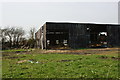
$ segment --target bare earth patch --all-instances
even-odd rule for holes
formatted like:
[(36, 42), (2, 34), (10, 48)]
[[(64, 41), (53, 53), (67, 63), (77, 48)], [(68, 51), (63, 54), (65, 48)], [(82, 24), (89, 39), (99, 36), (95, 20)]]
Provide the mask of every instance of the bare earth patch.
[(16, 62), (19, 63), (27, 62), (27, 60), (22, 60), (20, 61)]
[(100, 55), (107, 54), (118, 53), (118, 51), (120, 48), (93, 48), (91, 49), (87, 49), (73, 50), (42, 50), (39, 52), (37, 53), (44, 53), (44, 54), (48, 53), (52, 53), (65, 54), (79, 54), (77, 55), (84, 54), (88, 55), (95, 54)]

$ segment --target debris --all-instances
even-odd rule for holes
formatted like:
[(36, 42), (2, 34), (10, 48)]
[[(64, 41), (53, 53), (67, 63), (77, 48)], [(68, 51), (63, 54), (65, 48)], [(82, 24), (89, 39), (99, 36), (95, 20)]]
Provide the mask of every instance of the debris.
[(22, 60), (20, 61), (16, 62), (18, 63), (22, 63), (28, 61), (26, 60)]
[(33, 61), (29, 60), (28, 61), (28, 62), (33, 63)]
[(38, 61), (35, 63), (40, 63)]
[(41, 62), (30, 60), (23, 60), (16, 62), (19, 63), (28, 62), (31, 63), (39, 63)]
[(40, 63), (38, 61), (28, 60), (28, 62), (33, 63)]

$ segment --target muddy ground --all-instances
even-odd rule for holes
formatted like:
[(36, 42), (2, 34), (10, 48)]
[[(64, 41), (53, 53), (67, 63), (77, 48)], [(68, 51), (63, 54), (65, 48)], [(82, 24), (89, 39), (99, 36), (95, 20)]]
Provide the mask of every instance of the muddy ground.
[(63, 54), (74, 54), (78, 55), (83, 54), (87, 55), (94, 54), (100, 54), (98, 55), (103, 54), (115, 53), (119, 53), (120, 49), (120, 48), (93, 48), (89, 49), (85, 49), (73, 50), (40, 50), (38, 49), (32, 52), (37, 53), (50, 53)]

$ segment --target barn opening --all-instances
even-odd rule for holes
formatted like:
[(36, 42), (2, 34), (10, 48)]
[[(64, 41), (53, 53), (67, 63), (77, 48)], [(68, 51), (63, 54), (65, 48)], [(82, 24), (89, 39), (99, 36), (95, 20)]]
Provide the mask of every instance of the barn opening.
[(46, 40), (47, 38), (46, 42), (47, 40), (46, 44), (47, 42), (47, 47), (48, 49), (52, 49), (53, 47), (53, 49), (57, 48), (55, 49), (62, 47), (67, 47), (68, 45), (69, 35), (69, 31), (66, 29), (48, 29), (46, 35)]
[(89, 43), (89, 47), (107, 47), (107, 37), (108, 35), (107, 30), (107, 26), (102, 26), (104, 25), (100, 26), (95, 26), (89, 27), (90, 39)]

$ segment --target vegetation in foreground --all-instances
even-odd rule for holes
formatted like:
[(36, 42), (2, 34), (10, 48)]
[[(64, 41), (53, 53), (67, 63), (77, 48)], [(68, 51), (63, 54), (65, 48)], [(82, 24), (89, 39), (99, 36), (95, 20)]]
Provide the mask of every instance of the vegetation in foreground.
[[(118, 73), (118, 59), (119, 61), (118, 55), (118, 51), (114, 50), (108, 50), (104, 51), (96, 50), (89, 51), (89, 53), (93, 53), (96, 52), (96, 54), (80, 54), (82, 55), (74, 54), (64, 54), (48, 52), (49, 53), (42, 53), (42, 51), (40, 50), (36, 50), (28, 52), (13, 53), (11, 52), (3, 53), (2, 62), (2, 77), (5, 78), (119, 78)], [(84, 49), (83, 52), (88, 51)], [(98, 51), (98, 55), (97, 53)]]

